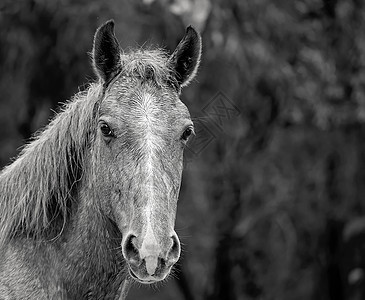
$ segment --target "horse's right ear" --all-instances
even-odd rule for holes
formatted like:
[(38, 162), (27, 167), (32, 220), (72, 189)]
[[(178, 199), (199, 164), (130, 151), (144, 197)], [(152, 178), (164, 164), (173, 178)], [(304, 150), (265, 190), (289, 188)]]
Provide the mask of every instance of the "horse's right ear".
[(119, 44), (114, 32), (114, 20), (110, 20), (98, 28), (95, 34), (93, 46), (92, 57), (94, 69), (99, 78), (101, 78), (104, 82), (108, 82), (112, 78), (114, 77), (121, 67), (120, 49)]

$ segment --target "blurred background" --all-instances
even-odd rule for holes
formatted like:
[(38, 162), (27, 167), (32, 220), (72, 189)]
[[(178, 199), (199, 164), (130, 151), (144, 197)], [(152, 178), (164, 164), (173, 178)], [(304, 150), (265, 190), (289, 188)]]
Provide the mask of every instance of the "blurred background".
[(34, 132), (46, 125), (58, 106), (94, 79), (89, 57), (95, 28), (112, 17), (116, 22), (116, 33), (124, 50), (145, 44), (163, 46), (172, 51), (182, 37), (186, 26), (191, 24), (202, 33), (203, 41), (203, 56), (199, 73), (195, 81), (183, 91), (182, 100), (188, 105), (199, 133), (189, 144), (186, 154), (184, 177), (176, 224), (177, 231), (184, 245), (182, 258), (174, 276), (167, 283), (154, 287), (134, 287), (127, 299), (225, 300), (238, 299), (311, 299), (316, 300), (365, 299), (365, 81), (365, 2), (358, 0), (220, 0), (140, 0), (136, 1), (108, 0), (34, 0), (12, 1), (2, 0), (0, 6), (0, 167), (8, 164)]

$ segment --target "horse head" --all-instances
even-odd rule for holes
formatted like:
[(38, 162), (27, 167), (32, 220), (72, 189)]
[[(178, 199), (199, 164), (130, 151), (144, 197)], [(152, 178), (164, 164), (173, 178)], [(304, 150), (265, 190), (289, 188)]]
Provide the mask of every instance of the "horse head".
[(187, 108), (179, 98), (181, 88), (186, 86), (194, 77), (200, 62), (201, 50), (201, 37), (192, 27), (188, 27), (185, 35), (171, 56), (160, 50), (137, 50), (127, 54), (123, 53), (115, 36), (113, 21), (109, 21), (99, 28), (95, 35), (92, 56), (95, 72), (104, 87), (103, 96), (97, 107), (97, 130), (92, 148), (92, 166), (96, 173), (94, 185), (101, 209), (118, 227), (123, 236), (121, 250), (132, 278), (142, 283), (152, 283), (165, 279), (172, 267), (179, 259), (181, 248), (179, 239), (174, 229), (175, 218), (183, 167), (183, 152), (188, 139), (194, 132), (194, 126)]

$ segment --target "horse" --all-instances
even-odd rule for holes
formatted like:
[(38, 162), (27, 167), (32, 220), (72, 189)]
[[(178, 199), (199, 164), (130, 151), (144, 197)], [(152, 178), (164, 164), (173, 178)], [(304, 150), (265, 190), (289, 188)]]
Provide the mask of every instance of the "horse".
[(177, 205), (183, 170), (183, 152), (189, 137), (194, 134), (194, 126), (187, 108), (180, 99), (181, 90), (193, 80), (199, 67), (201, 55), (201, 36), (192, 26), (187, 27), (185, 35), (170, 56), (166, 50), (145, 48), (122, 52), (114, 31), (114, 21), (110, 20), (96, 30), (91, 55), (93, 68), (97, 79), (67, 102), (62, 107), (49, 124), (26, 145), (15, 160), (0, 172), (0, 299), (125, 299), (130, 285), (136, 282), (148, 284), (164, 281), (179, 258), (181, 250), (179, 239), (174, 229)]

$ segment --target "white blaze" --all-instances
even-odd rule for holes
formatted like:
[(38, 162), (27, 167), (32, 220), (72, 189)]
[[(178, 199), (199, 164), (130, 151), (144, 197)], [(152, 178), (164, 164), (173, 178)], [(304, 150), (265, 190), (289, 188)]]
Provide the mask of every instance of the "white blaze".
[(150, 276), (154, 274), (158, 264), (158, 257), (161, 250), (154, 233), (151, 221), (151, 216), (154, 205), (154, 191), (153, 164), (156, 148), (156, 137), (152, 132), (154, 124), (159, 121), (153, 116), (154, 104), (154, 97), (146, 92), (142, 97), (141, 101), (142, 115), (143, 121), (145, 126), (144, 141), (143, 145), (146, 159), (145, 158), (146, 185), (145, 187), (147, 191), (147, 202), (145, 208), (146, 222), (145, 226), (146, 229), (140, 251), (140, 255), (141, 259), (145, 259), (147, 272)]

